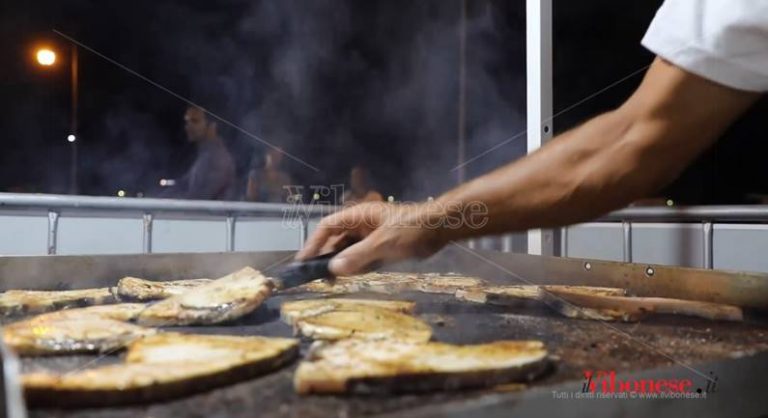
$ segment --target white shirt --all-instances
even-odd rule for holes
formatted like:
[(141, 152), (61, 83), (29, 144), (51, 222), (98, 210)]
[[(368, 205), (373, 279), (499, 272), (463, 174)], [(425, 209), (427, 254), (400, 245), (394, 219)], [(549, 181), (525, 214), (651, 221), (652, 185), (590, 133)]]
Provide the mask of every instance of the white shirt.
[(659, 56), (688, 71), (723, 85), (742, 90), (761, 92), (768, 92), (768, 0), (666, 0), (655, 16), (642, 42), (644, 46)]

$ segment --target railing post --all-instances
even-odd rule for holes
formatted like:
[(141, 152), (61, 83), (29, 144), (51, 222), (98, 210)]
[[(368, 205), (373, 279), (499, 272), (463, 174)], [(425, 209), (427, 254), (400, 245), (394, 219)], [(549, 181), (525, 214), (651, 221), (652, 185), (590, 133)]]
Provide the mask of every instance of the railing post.
[(568, 226), (566, 226), (561, 228), (560, 243), (560, 257), (568, 257)]
[(152, 237), (153, 217), (153, 213), (144, 213), (142, 218), (143, 222), (142, 252), (147, 254), (152, 252)]
[(235, 230), (236, 218), (230, 214), (226, 219), (226, 252), (233, 252), (235, 249)]
[(623, 261), (630, 263), (632, 262), (632, 223), (629, 221), (622, 221), (623, 233)]
[(709, 269), (714, 269), (713, 250), (713, 226), (712, 222), (708, 221), (704, 221), (702, 224), (703, 242), (703, 264), (704, 268)]
[(47, 255), (55, 255), (57, 252), (57, 237), (58, 228), (59, 212), (52, 210), (48, 210), (48, 228), (47, 251)]
[(300, 221), (300, 241), (299, 248), (304, 248), (305, 243), (308, 237), (308, 219), (305, 215), (300, 215), (299, 219)]

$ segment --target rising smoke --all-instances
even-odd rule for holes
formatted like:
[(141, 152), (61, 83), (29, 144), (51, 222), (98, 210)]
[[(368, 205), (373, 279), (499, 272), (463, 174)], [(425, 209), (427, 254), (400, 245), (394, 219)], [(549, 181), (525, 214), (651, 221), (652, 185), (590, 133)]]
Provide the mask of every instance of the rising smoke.
[[(400, 200), (418, 200), (441, 193), (456, 183), (457, 136), (460, 0), (391, 1), (317, 0), (224, 0), (209, 4), (169, 1), (110, 4), (81, 0), (62, 8), (53, 25), (163, 85), (319, 168), (319, 173), (286, 160), (295, 181), (304, 185), (345, 183), (350, 166), (359, 163), (368, 165), (379, 190)], [(185, 142), (180, 123), (185, 104), (92, 55), (84, 57), (81, 189), (90, 194), (111, 194), (119, 188), (150, 192), (159, 178), (181, 176), (195, 150)], [(524, 2), (469, 0), (467, 31), (467, 156), (473, 156), (524, 129)], [(259, 160), (266, 147), (244, 134), (223, 128), (223, 135), (237, 159), (238, 174), (244, 177), (252, 159)], [(470, 178), (521, 156), (524, 149), (525, 136), (466, 167)]]

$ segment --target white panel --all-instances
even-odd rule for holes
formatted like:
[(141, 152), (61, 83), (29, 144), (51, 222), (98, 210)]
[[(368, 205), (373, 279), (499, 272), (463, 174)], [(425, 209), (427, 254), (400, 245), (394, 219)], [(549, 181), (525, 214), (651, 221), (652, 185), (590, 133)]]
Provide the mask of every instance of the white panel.
[(226, 225), (225, 218), (185, 219), (155, 219), (153, 223), (152, 242), (152, 251), (159, 253), (190, 252), (218, 252), (226, 250)]
[(768, 225), (735, 225), (715, 224), (714, 229), (713, 243), (714, 269), (720, 269), (760, 272), (768, 272)]
[(142, 220), (134, 218), (76, 217), (63, 215), (59, 217), (58, 226), (57, 254), (64, 255), (93, 254), (122, 254), (141, 253), (143, 235)]
[(703, 236), (701, 224), (692, 224), (632, 223), (632, 260), (636, 263), (643, 263), (684, 266), (701, 268), (703, 264)]
[[(527, 125), (527, 153), (532, 153), (551, 139), (553, 133), (552, 120), (552, 104), (553, 100), (552, 89), (552, 0), (526, 0), (526, 94), (527, 105), (526, 109)], [(542, 255), (554, 255), (554, 231), (537, 229), (528, 231), (527, 248), (529, 254)]]
[(0, 212), (0, 255), (43, 255), (47, 254), (47, 238), (48, 222), (47, 213), (43, 213), (32, 215), (26, 215), (4, 212)]
[(300, 225), (297, 223), (288, 223), (280, 219), (247, 218), (243, 217), (237, 219), (236, 223), (235, 242), (235, 251), (262, 251), (295, 250), (299, 249), (300, 243)]
[(568, 229), (568, 257), (579, 258), (584, 258), (614, 261), (621, 261), (623, 257), (623, 242), (622, 225), (618, 223), (587, 223), (573, 226)]

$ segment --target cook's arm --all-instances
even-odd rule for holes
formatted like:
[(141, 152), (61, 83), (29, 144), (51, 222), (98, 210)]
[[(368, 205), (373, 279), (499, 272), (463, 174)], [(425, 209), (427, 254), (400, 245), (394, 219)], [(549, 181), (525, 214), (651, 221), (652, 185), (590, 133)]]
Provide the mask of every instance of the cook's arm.
[(619, 109), (597, 116), (580, 126), (557, 137), (533, 154), (452, 190), (438, 199), (441, 204), (459, 203), (464, 205), (473, 201), (483, 202), (488, 210), (487, 224), (480, 228), (467, 227), (441, 230), (447, 240), (489, 233), (564, 225), (591, 219), (652, 193), (675, 178), (697, 156), (714, 142), (733, 121), (753, 104), (759, 95), (722, 86), (685, 71), (657, 58), (636, 91)]
[[(365, 204), (347, 209), (324, 219), (310, 238), (298, 258), (310, 257), (335, 246), (345, 238), (363, 239), (332, 259), (330, 269), (338, 275), (362, 272), (381, 262), (428, 256), (450, 241), (480, 235), (563, 225), (588, 220), (648, 195), (673, 179), (698, 155), (715, 141), (731, 123), (758, 99), (759, 94), (735, 90), (712, 82), (676, 67), (660, 59), (655, 60), (638, 89), (620, 108), (598, 116), (554, 139), (534, 153), (465, 184), (439, 197), (435, 202), (412, 206), (377, 204)], [(479, 209), (488, 211), (485, 215), (465, 216)], [(463, 215), (464, 223), (455, 221)]]

